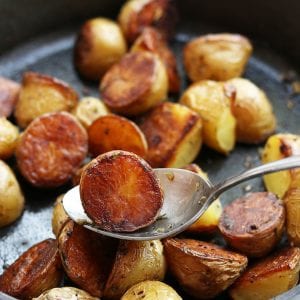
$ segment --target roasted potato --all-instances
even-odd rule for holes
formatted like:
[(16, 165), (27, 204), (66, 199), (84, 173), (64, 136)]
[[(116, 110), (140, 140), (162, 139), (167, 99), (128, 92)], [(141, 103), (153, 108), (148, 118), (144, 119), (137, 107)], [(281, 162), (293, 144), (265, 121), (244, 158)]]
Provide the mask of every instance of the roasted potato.
[(79, 185), (80, 183), (81, 176), (84, 169), (88, 164), (87, 162), (86, 164), (81, 167), (75, 171), (75, 172), (72, 177), (72, 185), (75, 186)]
[(102, 297), (105, 284), (109, 275), (117, 249), (118, 240), (102, 236), (79, 225), (70, 220), (64, 225), (59, 235), (58, 241), (59, 249), (64, 269), (68, 276), (75, 284), (95, 297)]
[(114, 264), (105, 288), (104, 296), (109, 299), (120, 299), (121, 297), (129, 288), (138, 283), (147, 280), (163, 280), (166, 272), (166, 265), (163, 253), (163, 245), (159, 240), (147, 241), (126, 241), (122, 240), (120, 242), (116, 257)]
[(126, 42), (120, 27), (116, 22), (105, 18), (98, 18), (87, 20), (81, 28), (76, 41), (74, 49), (74, 62), (77, 69), (82, 76), (91, 80), (99, 80), (103, 75), (112, 65), (120, 60), (127, 50)]
[(263, 257), (272, 251), (281, 239), (282, 237), (285, 221), (285, 210), (282, 201), (276, 198), (274, 194), (267, 192), (258, 192), (254, 193), (250, 193), (242, 197), (235, 200), (225, 207), (220, 220), (219, 228), (223, 236), (229, 245), (240, 253), (242, 253), (250, 257)]
[(0, 77), (0, 117), (9, 117), (12, 113), (17, 102), (20, 89), (20, 85), (16, 82), (6, 78), (2, 77)]
[(101, 117), (94, 121), (88, 129), (89, 146), (89, 150), (93, 157), (95, 157), (103, 153), (108, 152), (112, 150), (123, 150), (135, 153), (136, 154), (145, 159), (147, 153), (148, 147), (146, 139), (143, 133), (137, 125), (133, 122), (123, 117), (113, 114)]
[(138, 115), (148, 110), (156, 104), (165, 100), (167, 96), (168, 86), (168, 79), (166, 69), (164, 65), (157, 55), (147, 52), (138, 52), (125, 55), (120, 62), (112, 66), (107, 72), (101, 81), (100, 90), (104, 102), (112, 112), (128, 115)]
[(37, 117), (47, 113), (61, 111), (71, 111), (76, 105), (78, 101), (78, 95), (68, 84), (54, 77), (32, 72), (27, 72), (23, 74), (23, 78), (18, 100), (16, 105), (14, 114), (18, 125), (22, 128), (24, 128), (29, 125), (29, 123)]
[(66, 213), (63, 206), (62, 202), (64, 195), (63, 193), (62, 195), (58, 196), (56, 200), (53, 208), (52, 217), (52, 231), (57, 238), (58, 238), (60, 232), (63, 226), (66, 222), (66, 221), (70, 219), (68, 215)]
[(109, 111), (105, 104), (99, 99), (92, 97), (85, 97), (81, 99), (81, 100), (77, 105), (72, 111), (72, 113), (79, 121), (85, 128), (88, 128), (96, 119), (109, 113)]
[(297, 283), (299, 279), (300, 261), (300, 248), (286, 248), (270, 257), (265, 258), (255, 265), (249, 267), (233, 285), (230, 290), (230, 295), (233, 300), (267, 300), (281, 294), (294, 287)]
[(162, 282), (158, 281), (153, 281), (147, 280), (149, 281), (144, 281), (136, 284), (129, 289), (122, 297), (121, 300), (137, 300), (141, 299), (148, 300), (182, 300), (182, 299), (172, 287)]
[(157, 106), (146, 115), (140, 123), (140, 127), (146, 138), (148, 146), (147, 160), (152, 167), (182, 167), (195, 159), (200, 150), (202, 142), (201, 132), (202, 128), (202, 123), (200, 117), (190, 109), (182, 105), (169, 102), (165, 102)]
[(236, 121), (231, 110), (231, 95), (226, 94), (222, 83), (207, 80), (203, 80), (193, 84), (184, 92), (180, 100), (180, 103), (185, 105), (199, 114), (203, 121), (203, 142), (209, 147), (224, 154), (228, 154), (234, 147), (236, 139)]
[(252, 52), (252, 46), (248, 39), (238, 34), (232, 34), (224, 33), (222, 34), (210, 34), (196, 38), (187, 43), (183, 52), (183, 57), (185, 69), (189, 78), (194, 82), (207, 79), (220, 81), (224, 81), (235, 77), (239, 77), (244, 71), (245, 67)]
[(21, 173), (26, 179), (30, 183), (34, 186), (44, 188), (51, 188), (60, 186), (66, 183), (72, 176), (76, 169), (80, 167), (87, 153), (88, 143), (87, 135), (85, 130), (75, 118), (71, 114), (64, 112), (57, 112), (43, 115), (31, 122), (22, 135), (16, 149), (16, 157), (18, 166)]
[(13, 172), (7, 164), (0, 160), (0, 179), (1, 177), (0, 184), (0, 227), (8, 225), (16, 220), (22, 214), (24, 207), (24, 197), (18, 182)]
[(17, 143), (19, 135), (19, 131), (17, 127), (15, 126), (9, 121), (6, 118), (0, 117), (0, 159), (6, 159), (12, 156), (14, 153)]
[(153, 28), (149, 27), (149, 28), (144, 29), (140, 36), (136, 40), (132, 46), (130, 52), (145, 51), (149, 51), (155, 53), (160, 57), (166, 68), (168, 77), (169, 85), (169, 91), (173, 93), (178, 93), (180, 88), (180, 79), (177, 68), (176, 62), (176, 58), (174, 54), (167, 44), (165, 40), (159, 32)]
[(187, 239), (183, 239), (169, 238), (164, 241), (164, 251), (166, 256), (168, 267), (171, 273), (187, 293), (196, 299), (212, 299), (232, 284), (240, 275), (247, 266), (247, 257), (221, 248), (213, 244), (195, 240)]
[(154, 222), (158, 216), (163, 203), (163, 194), (159, 182), (150, 166), (143, 159), (132, 153), (118, 150), (108, 152), (99, 156), (88, 164), (83, 171), (80, 182), (80, 193), (83, 207), (88, 216), (103, 230), (121, 232), (130, 232), (147, 226)]
[(99, 298), (93, 297), (91, 295), (84, 291), (77, 288), (71, 287), (62, 287), (60, 288), (54, 288), (43, 293), (38, 297), (32, 299), (39, 300), (100, 300)]
[(8, 267), (0, 277), (0, 291), (21, 299), (31, 299), (38, 296), (43, 292), (47, 290), (58, 286), (62, 279), (63, 274), (60, 257), (58, 252), (56, 240), (52, 239), (47, 239), (33, 246), (21, 255), (13, 264)]
[(235, 90), (235, 95), (232, 107), (233, 113), (237, 121), (236, 133), (238, 142), (249, 143), (259, 143), (265, 140), (275, 131), (276, 123), (276, 119), (273, 113), (271, 104), (265, 93), (249, 80), (241, 78), (235, 78), (225, 82), (225, 90)]
[(153, 27), (160, 31), (164, 38), (167, 39), (171, 37), (173, 33), (175, 24), (177, 20), (177, 14), (176, 9), (174, 5), (171, 0), (128, 0), (123, 6), (120, 12), (118, 19), (121, 27), (127, 39), (131, 44), (145, 28), (149, 27)]

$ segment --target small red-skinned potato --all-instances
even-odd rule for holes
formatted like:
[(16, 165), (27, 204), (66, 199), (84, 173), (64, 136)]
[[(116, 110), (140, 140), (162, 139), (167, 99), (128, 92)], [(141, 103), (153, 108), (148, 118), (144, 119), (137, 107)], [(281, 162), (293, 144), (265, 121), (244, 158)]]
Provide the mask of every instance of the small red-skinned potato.
[(132, 152), (145, 159), (147, 153), (148, 147), (146, 139), (143, 133), (137, 125), (133, 122), (123, 117), (112, 114), (108, 114), (110, 115), (100, 117), (94, 121), (88, 129), (89, 151), (94, 158), (100, 154), (114, 150), (122, 150)]
[(268, 300), (285, 292), (294, 287), (298, 283), (300, 266), (300, 249), (295, 247), (291, 248), (287, 248), (283, 249), (271, 256), (266, 257), (256, 264), (248, 268), (237, 280), (230, 289), (229, 293), (232, 300)]
[(126, 52), (127, 48), (126, 42), (120, 27), (116, 22), (105, 18), (97, 18), (87, 20), (81, 28), (76, 41), (74, 49), (74, 62), (77, 69), (82, 76), (91, 80), (99, 80), (108, 69), (115, 63), (119, 61)]
[(185, 292), (196, 299), (211, 299), (215, 297), (230, 286), (241, 274), (247, 266), (247, 257), (224, 249), (216, 245), (196, 240), (188, 239), (169, 238), (164, 241), (164, 251), (166, 256), (168, 268)]
[(56, 237), (57, 239), (58, 237), (60, 232), (65, 223), (70, 219), (66, 212), (65, 212), (62, 201), (64, 196), (64, 193), (56, 198), (56, 200), (54, 204), (52, 215), (52, 222), (51, 220), (52, 227), (52, 231)]
[(244, 71), (245, 67), (252, 52), (252, 46), (248, 39), (238, 34), (232, 34), (225, 33), (221, 34), (210, 34), (196, 38), (187, 43), (183, 52), (184, 66), (189, 78), (194, 82), (207, 79), (220, 81), (224, 81), (232, 78), (241, 76)]
[(153, 223), (158, 216), (163, 203), (163, 194), (157, 178), (152, 169), (144, 160), (133, 153), (117, 150), (105, 153), (92, 160), (83, 171), (80, 182), (80, 193), (83, 207), (88, 216), (103, 230), (118, 232), (130, 232), (147, 226)]
[(45, 113), (64, 111), (71, 111), (76, 105), (78, 101), (78, 96), (75, 90), (62, 80), (46, 75), (33, 72), (27, 72), (23, 74), (23, 78), (18, 100), (15, 108), (14, 115), (18, 125), (22, 128), (28, 126), (31, 121)]
[(0, 159), (7, 159), (13, 155), (18, 141), (19, 135), (19, 129), (8, 120), (6, 118), (0, 117)]
[(100, 86), (100, 90), (101, 96), (104, 102), (112, 112), (127, 115), (138, 115), (150, 109), (150, 108), (167, 99), (168, 83), (168, 79), (165, 66), (157, 55), (145, 51), (126, 54), (119, 63), (117, 63), (109, 69), (102, 79)]
[(180, 168), (192, 162), (196, 157), (201, 149), (202, 141), (202, 122), (199, 116), (193, 111), (187, 107), (176, 103), (166, 102), (158, 105), (149, 112), (142, 120), (139, 125), (146, 138), (148, 145), (148, 149), (147, 160), (152, 167), (176, 167)]
[(43, 115), (31, 122), (31, 123), (22, 134), (18, 143), (16, 151), (16, 157), (19, 170), (26, 180), (34, 186), (44, 188), (52, 188), (60, 186), (70, 180), (74, 172), (79, 168), (87, 153), (88, 143), (87, 135), (85, 130), (77, 120), (70, 114), (66, 112), (58, 112)]
[(60, 257), (58, 251), (56, 240), (52, 239), (47, 239), (31, 247), (18, 258), (13, 264), (8, 267), (0, 277), (0, 291), (1, 291), (19, 299), (31, 299), (38, 296), (43, 292), (47, 290), (58, 286), (62, 280), (63, 274)]
[(254, 193), (250, 193), (242, 197), (235, 200), (225, 207), (222, 214), (219, 225), (219, 228), (223, 236), (231, 248), (250, 257), (263, 257), (272, 251), (278, 244), (282, 237), (285, 221), (285, 209), (282, 201), (273, 194), (268, 192), (258, 192)]

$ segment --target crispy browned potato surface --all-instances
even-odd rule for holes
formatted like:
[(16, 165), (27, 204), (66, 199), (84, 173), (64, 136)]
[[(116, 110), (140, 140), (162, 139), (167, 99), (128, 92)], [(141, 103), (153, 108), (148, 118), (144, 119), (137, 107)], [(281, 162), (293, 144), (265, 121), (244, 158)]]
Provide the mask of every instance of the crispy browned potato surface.
[(9, 117), (12, 113), (17, 102), (20, 89), (20, 85), (16, 82), (9, 79), (8, 78), (0, 77), (0, 117)]

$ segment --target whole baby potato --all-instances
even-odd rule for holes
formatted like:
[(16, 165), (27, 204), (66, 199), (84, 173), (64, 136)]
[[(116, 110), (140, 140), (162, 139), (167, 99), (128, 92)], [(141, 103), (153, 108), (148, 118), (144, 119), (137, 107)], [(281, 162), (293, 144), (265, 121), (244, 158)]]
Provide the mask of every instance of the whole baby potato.
[(6, 159), (13, 155), (14, 152), (16, 147), (18, 138), (19, 136), (19, 132), (18, 128), (5, 118), (0, 118), (0, 159)]

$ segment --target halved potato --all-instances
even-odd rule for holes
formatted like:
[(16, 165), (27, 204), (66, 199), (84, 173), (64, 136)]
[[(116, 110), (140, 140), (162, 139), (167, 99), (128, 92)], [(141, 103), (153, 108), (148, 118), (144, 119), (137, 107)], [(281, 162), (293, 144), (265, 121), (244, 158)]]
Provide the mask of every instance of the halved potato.
[(204, 80), (193, 84), (184, 92), (180, 100), (180, 103), (185, 105), (199, 114), (203, 121), (203, 142), (209, 147), (224, 154), (228, 154), (234, 147), (236, 139), (236, 121), (231, 110), (231, 95), (226, 94), (224, 90), (223, 83), (216, 82), (208, 80)]
[(172, 287), (162, 282), (158, 281), (153, 281), (147, 280), (149, 281), (144, 281), (134, 285), (122, 296), (121, 300), (138, 300), (142, 299), (147, 300), (182, 300), (182, 299)]
[(185, 46), (183, 54), (184, 58), (184, 65), (189, 78), (193, 81), (197, 81), (207, 79), (222, 81), (241, 76), (244, 71), (245, 67), (252, 52), (252, 46), (248, 39), (240, 35), (236, 34), (223, 33), (221, 34), (211, 34), (199, 37), (192, 40)]
[(167, 261), (167, 263), (171, 273), (187, 293), (196, 299), (209, 299), (213, 298), (230, 286), (240, 275), (247, 266), (247, 257), (221, 248), (213, 244), (195, 240), (187, 239), (183, 239), (169, 238), (164, 241), (164, 249)]
[(85, 97), (81, 99), (81, 100), (77, 105), (72, 111), (72, 113), (79, 121), (85, 128), (88, 128), (96, 119), (109, 113), (109, 111), (105, 104), (99, 99), (92, 97)]
[(157, 104), (165, 100), (167, 96), (168, 86), (168, 79), (166, 69), (164, 65), (157, 55), (149, 52), (138, 52), (125, 55), (120, 62), (112, 66), (107, 72), (101, 81), (100, 90), (103, 100), (111, 111), (127, 115), (134, 115), (141, 114)]
[(230, 289), (230, 296), (235, 300), (267, 300), (281, 294), (294, 287), (297, 283), (299, 279), (300, 261), (300, 248), (286, 248), (275, 254), (262, 260), (258, 263), (250, 267), (246, 270)]
[(62, 195), (58, 196), (56, 200), (53, 208), (52, 217), (52, 231), (56, 237), (58, 237), (61, 230), (66, 221), (70, 219), (68, 215), (66, 213), (63, 206), (62, 202), (64, 195), (63, 193)]
[(1, 77), (0, 75), (0, 117), (9, 117), (12, 113), (16, 104), (20, 90), (20, 84), (7, 78)]
[(94, 158), (100, 154), (114, 150), (122, 150), (132, 152), (138, 155), (143, 158), (145, 158), (147, 153), (148, 147), (146, 139), (143, 133), (137, 125), (133, 122), (123, 117), (113, 114), (109, 114), (111, 115), (103, 116), (94, 121), (88, 129), (89, 145), (89, 150)]
[(24, 207), (24, 197), (18, 182), (13, 172), (8, 165), (4, 162), (0, 160), (0, 227), (8, 225), (15, 221), (22, 214)]
[(120, 242), (116, 257), (113, 267), (105, 287), (104, 296), (109, 299), (119, 299), (129, 288), (138, 283), (147, 280), (163, 280), (166, 272), (166, 265), (163, 253), (163, 245), (159, 240), (147, 241), (126, 241), (122, 240)]
[(19, 131), (17, 127), (15, 126), (9, 121), (6, 118), (0, 117), (0, 159), (6, 159), (12, 156), (14, 153), (17, 143), (19, 135)]
[(145, 116), (140, 125), (140, 127), (144, 134), (148, 143), (148, 149), (147, 160), (152, 167), (182, 167), (195, 159), (200, 150), (202, 142), (201, 129), (202, 131), (202, 123), (199, 116), (189, 108), (179, 104), (169, 102), (165, 102), (157, 106)]
[(265, 140), (275, 131), (276, 123), (276, 119), (273, 113), (271, 104), (265, 93), (249, 80), (242, 78), (235, 78), (225, 82), (225, 90), (235, 88), (235, 96), (232, 107), (232, 111), (237, 121), (236, 136), (237, 134), (237, 141), (247, 143), (259, 143)]
[(25, 72), (23, 76), (22, 84), (18, 100), (16, 105), (14, 114), (18, 125), (23, 128), (24, 128), (35, 118), (49, 112), (70, 111), (75, 107), (78, 101), (78, 96), (74, 89), (72, 88), (66, 83), (54, 77), (32, 72)]
[(81, 28), (76, 41), (74, 49), (74, 63), (80, 74), (84, 77), (91, 80), (99, 80), (108, 69), (115, 63), (119, 61), (126, 52), (127, 48), (126, 42), (120, 27), (116, 22), (105, 18), (98, 18), (100, 17), (87, 20)]
[(58, 252), (56, 240), (52, 239), (47, 239), (31, 247), (18, 258), (13, 264), (8, 267), (0, 277), (0, 291), (1, 291), (15, 297), (23, 299), (31, 299), (38, 296), (43, 292), (47, 290), (58, 286), (62, 280), (63, 274), (60, 257)]

